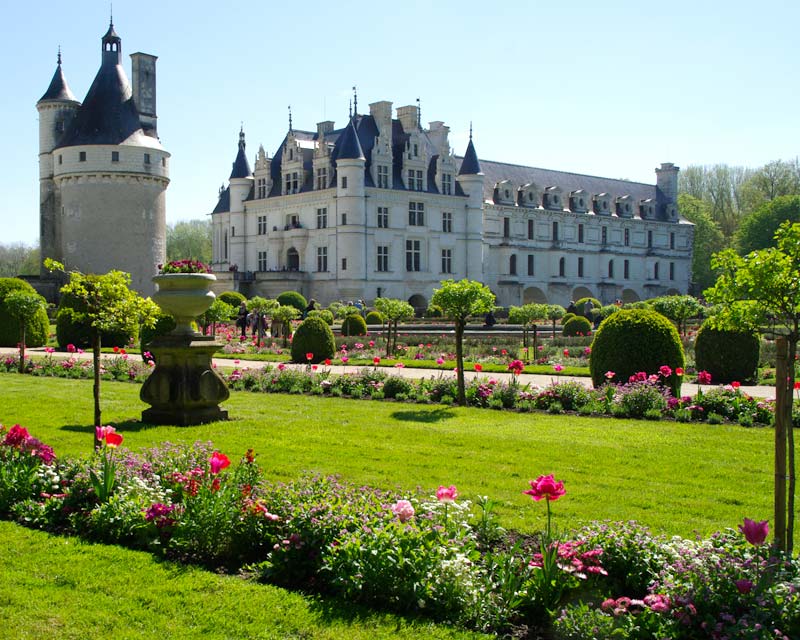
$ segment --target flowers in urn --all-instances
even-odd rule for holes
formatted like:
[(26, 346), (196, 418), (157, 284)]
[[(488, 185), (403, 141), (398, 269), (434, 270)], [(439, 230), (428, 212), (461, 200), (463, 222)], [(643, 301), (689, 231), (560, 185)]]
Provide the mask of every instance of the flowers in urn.
[(181, 273), (185, 274), (204, 273), (211, 273), (211, 269), (205, 264), (198, 260), (184, 259), (182, 260), (174, 260), (167, 263), (158, 265), (159, 274), (174, 274)]

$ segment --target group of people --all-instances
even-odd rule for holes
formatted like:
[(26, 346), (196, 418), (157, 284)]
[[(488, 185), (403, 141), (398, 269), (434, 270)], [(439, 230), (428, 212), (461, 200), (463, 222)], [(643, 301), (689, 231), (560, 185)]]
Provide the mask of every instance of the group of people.
[(246, 301), (242, 301), (238, 310), (235, 324), (241, 331), (241, 336), (245, 338), (249, 329), (254, 338), (259, 332), (259, 323), (260, 321), (262, 334), (266, 334), (269, 329), (266, 316), (259, 314), (254, 311), (248, 312)]

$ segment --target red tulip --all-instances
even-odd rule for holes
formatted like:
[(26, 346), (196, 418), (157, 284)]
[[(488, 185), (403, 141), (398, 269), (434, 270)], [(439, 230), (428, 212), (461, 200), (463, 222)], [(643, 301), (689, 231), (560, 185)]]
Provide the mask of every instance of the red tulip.
[(116, 448), (121, 444), (123, 440), (123, 436), (115, 432), (105, 434), (105, 439), (106, 445), (111, 448)]
[(216, 474), (230, 465), (230, 461), (226, 455), (222, 453), (215, 451), (212, 455), (209, 461), (210, 465), (210, 470), (212, 474)]

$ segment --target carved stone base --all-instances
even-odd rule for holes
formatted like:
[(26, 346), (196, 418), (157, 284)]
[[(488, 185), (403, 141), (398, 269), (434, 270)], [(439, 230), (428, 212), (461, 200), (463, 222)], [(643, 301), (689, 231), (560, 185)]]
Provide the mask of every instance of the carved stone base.
[(229, 398), (229, 391), (224, 381), (211, 365), (212, 354), (220, 347), (211, 337), (166, 335), (157, 338), (146, 347), (155, 356), (156, 366), (140, 390), (140, 399), (152, 407), (142, 412), (142, 421), (146, 424), (187, 426), (228, 419), (228, 414), (217, 405)]

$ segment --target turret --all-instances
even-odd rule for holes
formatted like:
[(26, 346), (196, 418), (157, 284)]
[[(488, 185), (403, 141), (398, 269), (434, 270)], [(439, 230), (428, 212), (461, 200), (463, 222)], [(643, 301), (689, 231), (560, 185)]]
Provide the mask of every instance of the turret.
[(355, 127), (355, 118), (351, 118), (335, 147), (337, 210), (340, 244), (340, 252), (347, 262), (339, 264), (338, 275), (340, 286), (349, 286), (341, 281), (366, 278), (367, 250), (365, 229), (366, 221), (365, 180), (365, 157)]
[(245, 151), (245, 135), (243, 129), (240, 130), (237, 156), (234, 162), (230, 178), (230, 226), (229, 241), (230, 247), (229, 262), (238, 266), (240, 270), (246, 270), (244, 244), (246, 239), (244, 214), (245, 210), (244, 202), (248, 197), (253, 186), (254, 178)]
[(667, 220), (672, 221), (677, 221), (678, 217), (678, 178), (680, 169), (672, 163), (662, 163), (660, 168), (656, 168), (658, 197), (663, 213)]
[(469, 142), (458, 173), (457, 180), (467, 197), (465, 208), (467, 236), (466, 278), (479, 278), (482, 272), (482, 244), (481, 239), (483, 231), (483, 203), (484, 175), (481, 171), (479, 160), (472, 139), (472, 128), (470, 125), (470, 135)]

